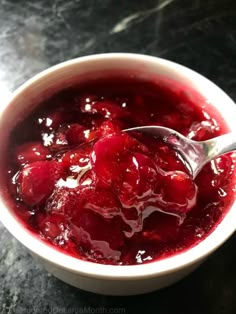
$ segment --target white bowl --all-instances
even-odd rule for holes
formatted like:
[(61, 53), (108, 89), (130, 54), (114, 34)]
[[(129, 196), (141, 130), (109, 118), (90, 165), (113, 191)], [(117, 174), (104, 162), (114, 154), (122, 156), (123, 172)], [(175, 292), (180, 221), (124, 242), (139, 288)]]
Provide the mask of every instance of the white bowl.
[[(162, 260), (141, 265), (123, 266), (102, 265), (80, 260), (62, 253), (51, 247), (31, 234), (18, 220), (8, 206), (7, 193), (2, 175), (0, 181), (0, 218), (5, 227), (44, 265), (47, 270), (65, 282), (82, 289), (97, 293), (112, 295), (128, 295), (144, 293), (165, 287), (184, 277), (194, 269), (210, 254), (226, 241), (236, 229), (236, 203), (233, 204), (222, 221), (212, 233), (198, 245), (184, 252)], [(59, 64), (35, 76), (20, 87), (12, 96), (10, 102), (0, 111), (0, 145), (1, 149), (0, 160), (0, 168), (2, 167), (10, 130), (15, 126), (19, 116), (26, 115), (42, 100), (53, 94), (57, 91), (70, 86), (77, 82), (83, 82), (93, 77), (112, 72), (121, 72), (143, 78), (155, 78), (156, 74), (181, 82), (186, 85), (190, 86), (211, 103), (218, 111), (225, 120), (230, 130), (236, 130), (236, 107), (233, 101), (217, 86), (202, 76), (187, 68), (169, 61), (153, 57), (143, 55), (120, 53), (105, 54), (83, 57)]]

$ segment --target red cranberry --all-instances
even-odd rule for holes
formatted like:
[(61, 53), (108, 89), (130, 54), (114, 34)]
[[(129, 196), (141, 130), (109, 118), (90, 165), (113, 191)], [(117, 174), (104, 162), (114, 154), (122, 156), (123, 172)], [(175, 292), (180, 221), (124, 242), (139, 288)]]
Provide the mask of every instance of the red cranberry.
[(24, 164), (33, 162), (37, 161), (41, 161), (47, 159), (47, 157), (50, 157), (50, 153), (48, 149), (39, 142), (27, 142), (17, 147), (15, 151), (16, 160), (19, 166), (23, 165)]
[(164, 242), (177, 239), (179, 228), (179, 221), (178, 217), (172, 215), (168, 215), (158, 212), (154, 212), (154, 213), (149, 216), (149, 217), (145, 219), (143, 229), (141, 236), (144, 240), (149, 241), (160, 242)]
[(81, 107), (81, 111), (84, 112), (88, 112), (94, 114), (100, 114), (106, 118), (111, 119), (118, 119), (126, 117), (129, 115), (127, 111), (123, 109), (115, 102), (111, 100), (95, 100), (91, 102), (84, 102), (82, 106)]
[(78, 244), (83, 246), (90, 250), (99, 250), (103, 255), (103, 257), (106, 257), (108, 248), (107, 243), (111, 249), (116, 250), (122, 246), (124, 242), (124, 236), (123, 232), (124, 228), (120, 220), (115, 218), (111, 219), (105, 219), (100, 215), (90, 210), (86, 210), (76, 215), (72, 218), (72, 222), (76, 227), (74, 230), (75, 240)]
[(139, 205), (140, 209), (145, 207), (146, 203), (154, 192), (158, 178), (157, 172), (155, 168), (155, 165), (152, 160), (143, 154), (139, 153), (135, 153), (126, 159), (131, 161), (124, 163), (124, 168), (119, 170), (123, 173), (122, 185), (118, 187), (119, 197), (124, 207), (128, 206), (130, 207)]
[(173, 172), (168, 172), (163, 181), (162, 194), (163, 201), (166, 203), (167, 207), (170, 212), (176, 212), (183, 213), (188, 211), (193, 208), (196, 203), (197, 192), (197, 188), (192, 180), (186, 173), (179, 171)]
[(145, 147), (133, 138), (125, 133), (120, 133), (122, 134), (117, 134), (108, 136), (97, 141), (94, 146), (93, 151), (91, 155), (91, 161), (98, 179), (109, 185), (112, 183), (122, 181), (122, 175), (120, 169), (122, 163), (126, 163), (126, 158), (132, 155), (129, 153), (132, 151), (148, 151)]
[(106, 189), (99, 188), (95, 188), (90, 186), (89, 187), (81, 188), (79, 192), (79, 196), (81, 200), (83, 203), (83, 207), (87, 209), (89, 209), (95, 212), (105, 218), (112, 218), (118, 215), (120, 215), (121, 207), (119, 201), (115, 195), (110, 191)]
[(112, 121), (108, 120), (102, 123), (99, 129), (100, 137), (104, 137), (113, 134), (122, 132), (121, 131), (122, 127), (119, 126), (121, 126), (121, 122), (120, 124), (119, 120), (111, 122)]
[(75, 211), (79, 209), (80, 204), (79, 200), (78, 190), (66, 187), (56, 187), (51, 195), (48, 199), (45, 205), (45, 209), (47, 213), (58, 213), (65, 216), (70, 217), (73, 213)]
[(82, 143), (86, 141), (86, 135), (85, 131), (86, 131), (85, 127), (79, 124), (74, 123), (69, 125), (69, 128), (66, 133), (66, 138), (68, 142), (69, 145), (77, 145)]
[(211, 121), (203, 121), (199, 123), (198, 122), (194, 122), (191, 126), (189, 130), (189, 133), (187, 134), (188, 138), (199, 141), (207, 140), (212, 138), (213, 137), (217, 136), (218, 130), (219, 132), (219, 127), (216, 125)]
[(52, 192), (54, 188), (56, 182), (62, 175), (62, 171), (60, 163), (53, 161), (39, 161), (28, 164), (20, 171), (18, 178), (18, 186), (19, 194), (23, 201), (28, 205), (33, 206), (40, 203), (46, 199)]
[(44, 237), (52, 242), (61, 246), (64, 246), (65, 244), (69, 239), (69, 227), (67, 222), (63, 216), (62, 215), (54, 214), (49, 215), (51, 216), (46, 216), (39, 224), (39, 228)]
[(65, 170), (73, 166), (85, 167), (89, 164), (90, 160), (91, 145), (87, 144), (89, 145), (83, 145), (77, 148), (70, 150), (65, 153), (59, 158)]
[(155, 156), (154, 156), (157, 166), (166, 171), (177, 171), (175, 170), (184, 171), (185, 173), (186, 169), (184, 165), (181, 161), (181, 158), (179, 158), (178, 152), (175, 151), (171, 149), (167, 146), (162, 143), (159, 144), (161, 145), (157, 145)]
[(45, 117), (39, 118), (38, 119), (38, 124), (39, 124), (42, 131), (45, 132), (46, 132), (58, 129), (64, 122), (66, 117), (65, 116), (65, 112), (57, 110), (57, 111), (51, 113), (46, 115)]
[(209, 201), (216, 201), (218, 197), (218, 189), (220, 188), (224, 189), (224, 188), (228, 183), (228, 179), (232, 171), (233, 163), (232, 165), (232, 160), (229, 155), (224, 155), (214, 160), (207, 164), (199, 174), (196, 179), (196, 184), (198, 185), (199, 193), (199, 198), (205, 198)]

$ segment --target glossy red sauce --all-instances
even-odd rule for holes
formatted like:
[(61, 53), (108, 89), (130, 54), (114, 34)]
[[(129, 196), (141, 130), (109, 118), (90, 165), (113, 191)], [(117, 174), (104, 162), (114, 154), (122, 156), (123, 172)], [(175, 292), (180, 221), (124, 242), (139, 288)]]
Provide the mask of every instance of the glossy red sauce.
[(176, 130), (192, 139), (203, 141), (228, 131), (218, 114), (196, 93), (174, 82), (163, 84), (118, 78), (116, 79), (95, 81), (82, 86), (61, 92), (43, 103), (26, 119), (16, 127), (11, 136), (8, 160), (8, 184), (15, 213), (26, 226), (43, 240), (75, 257), (99, 263), (128, 265), (145, 263), (167, 257), (187, 249), (200, 242), (214, 229), (224, 216), (233, 197), (231, 184), (234, 167), (232, 158), (229, 154), (216, 159), (204, 168), (195, 181), (189, 176), (179, 155), (164, 144), (161, 140), (139, 134), (126, 134), (121, 130), (131, 127), (145, 125), (162, 125)]

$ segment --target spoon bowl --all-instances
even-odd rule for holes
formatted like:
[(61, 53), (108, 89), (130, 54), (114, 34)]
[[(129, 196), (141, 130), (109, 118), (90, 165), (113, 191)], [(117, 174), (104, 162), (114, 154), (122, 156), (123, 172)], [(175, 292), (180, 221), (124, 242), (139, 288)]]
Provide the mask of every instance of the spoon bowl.
[(188, 138), (184, 136), (176, 131), (172, 129), (160, 126), (140, 126), (142, 127), (137, 127), (126, 129), (125, 132), (140, 132), (150, 134), (157, 138), (161, 138), (167, 145), (178, 152), (190, 175), (195, 179), (196, 177), (202, 169), (208, 162), (217, 157), (231, 151), (236, 150), (236, 133), (233, 132), (226, 134), (204, 141), (195, 141)]

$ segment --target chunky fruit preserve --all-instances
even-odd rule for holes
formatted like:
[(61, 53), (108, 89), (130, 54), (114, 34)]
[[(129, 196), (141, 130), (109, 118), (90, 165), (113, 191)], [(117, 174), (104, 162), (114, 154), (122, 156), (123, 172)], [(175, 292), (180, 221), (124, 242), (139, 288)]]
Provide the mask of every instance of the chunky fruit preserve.
[(194, 181), (188, 173), (177, 151), (172, 150), (160, 139), (137, 133), (133, 134), (122, 132), (126, 128), (145, 125), (160, 125), (174, 129), (194, 140), (206, 140), (228, 131), (218, 114), (196, 93), (175, 82), (164, 83), (121, 78), (93, 81), (87, 84), (62, 91), (44, 102), (13, 130), (9, 144), (8, 169), (8, 184), (15, 213), (25, 226), (43, 240), (72, 256), (89, 261), (106, 264), (125, 265), (140, 264), (172, 256), (197, 244), (207, 236), (222, 219), (233, 199), (232, 180), (234, 169), (233, 157), (229, 154), (216, 159), (207, 165)]

